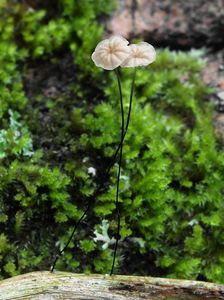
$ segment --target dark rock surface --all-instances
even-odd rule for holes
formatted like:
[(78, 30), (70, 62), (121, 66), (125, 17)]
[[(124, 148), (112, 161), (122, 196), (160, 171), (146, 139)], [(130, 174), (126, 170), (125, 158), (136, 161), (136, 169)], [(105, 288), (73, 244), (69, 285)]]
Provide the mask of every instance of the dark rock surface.
[(119, 33), (127, 37), (137, 36), (140, 35), (158, 46), (168, 46), (177, 49), (188, 49), (192, 47), (196, 48), (203, 47), (211, 47), (216, 50), (222, 48), (224, 44), (224, 0), (187, 0), (189, 1), (181, 0), (118, 0), (118, 6), (116, 11), (107, 26), (109, 32), (114, 33)]
[(215, 53), (211, 53), (206, 56), (206, 60), (207, 62), (205, 67), (202, 73), (202, 77), (204, 82), (215, 89), (216, 92), (213, 100), (215, 105), (216, 111), (221, 112), (219, 113), (224, 113), (224, 49)]

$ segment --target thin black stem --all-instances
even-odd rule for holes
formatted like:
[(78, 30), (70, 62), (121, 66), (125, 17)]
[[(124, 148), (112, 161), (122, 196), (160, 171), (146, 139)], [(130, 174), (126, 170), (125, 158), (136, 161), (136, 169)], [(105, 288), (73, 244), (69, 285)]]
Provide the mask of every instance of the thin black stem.
[(116, 198), (115, 203), (116, 207), (117, 219), (117, 229), (116, 240), (114, 250), (112, 266), (110, 274), (111, 275), (113, 274), (116, 257), (117, 250), (120, 232), (120, 220), (119, 201), (119, 188), (121, 169), (122, 158), (123, 144), (125, 131), (124, 126), (124, 114), (123, 99), (122, 95), (121, 84), (119, 75), (118, 70), (115, 70), (117, 78), (118, 83), (120, 100), (121, 116), (121, 132), (120, 147), (120, 151), (118, 169), (117, 179)]
[(122, 140), (119, 144), (118, 147), (115, 152), (111, 161), (111, 162), (108, 167), (106, 174), (108, 174), (112, 166), (113, 166), (119, 151), (121, 146), (121, 142), (122, 144), (124, 140), (129, 126), (131, 113), (132, 108), (132, 104), (134, 89), (135, 80), (136, 76), (136, 69), (134, 68), (133, 76), (132, 79), (131, 90), (129, 102), (129, 108), (127, 118), (125, 129)]
[[(50, 270), (52, 272), (54, 271), (57, 262), (63, 254), (69, 245), (78, 227), (84, 218), (87, 214), (91, 206), (92, 199), (95, 198), (98, 193), (101, 189), (103, 185), (103, 180), (99, 185), (94, 194), (88, 201), (88, 204), (86, 209), (80, 218), (75, 225), (73, 230), (66, 244), (63, 248), (56, 256)], [(134, 84), (135, 80), (136, 71), (134, 68), (134, 71), (132, 81), (131, 91), (129, 104), (129, 108), (125, 130), (122, 137), (122, 144), (123, 142), (129, 125), (131, 112), (132, 105), (132, 101), (134, 88)], [(115, 162), (118, 153), (121, 147), (121, 140), (114, 154), (110, 164), (108, 168), (107, 169), (105, 176), (107, 176)], [(119, 88), (120, 92), (120, 95), (122, 95), (121, 88), (121, 84)], [(119, 76), (117, 70), (117, 75)], [(120, 228), (120, 225), (117, 227)]]
[(64, 249), (60, 250), (59, 254), (57, 254), (53, 263), (50, 270), (51, 274), (54, 270), (57, 262), (60, 258), (69, 245), (79, 225), (82, 221), (87, 213), (90, 207), (90, 200), (89, 202), (86, 209), (78, 221), (73, 229), (72, 233), (69, 238), (66, 244), (63, 248)]

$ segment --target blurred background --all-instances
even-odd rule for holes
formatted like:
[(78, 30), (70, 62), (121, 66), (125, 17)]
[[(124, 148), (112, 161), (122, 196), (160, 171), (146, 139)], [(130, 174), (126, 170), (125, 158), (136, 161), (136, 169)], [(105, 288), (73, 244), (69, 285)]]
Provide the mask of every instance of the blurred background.
[[(99, 41), (112, 34), (121, 34), (131, 42), (144, 40), (152, 44), (157, 50), (157, 61), (147, 68), (139, 68), (137, 72), (134, 102), (129, 130), (125, 140), (122, 169), (120, 198), (121, 214), (121, 235), (115, 273), (201, 280), (224, 283), (224, 201), (224, 147), (223, 143), (224, 129), (224, 49), (224, 0), (205, 1), (105, 0), (60, 0), (50, 1), (26, 0), (22, 1), (0, 0), (0, 279), (35, 270), (48, 270), (55, 256), (65, 245), (75, 225), (87, 207), (90, 207), (74, 238), (57, 265), (56, 270), (91, 273), (110, 273), (114, 243), (117, 227), (115, 205), (117, 163), (107, 175), (106, 170), (119, 142), (120, 132), (120, 115), (117, 86), (114, 73), (96, 68), (91, 59), (91, 55)], [(121, 75), (126, 114), (128, 109), (132, 72), (128, 69), (122, 69)]]

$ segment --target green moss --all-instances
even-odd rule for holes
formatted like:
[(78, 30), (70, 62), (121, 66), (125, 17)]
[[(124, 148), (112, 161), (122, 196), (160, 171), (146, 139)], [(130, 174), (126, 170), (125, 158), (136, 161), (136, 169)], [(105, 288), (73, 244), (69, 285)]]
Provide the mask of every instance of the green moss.
[[(59, 0), (52, 15), (48, 4), (37, 4), (32, 8), (27, 5), (11, 5), (9, 0), (0, 2), (0, 65), (0, 127), (0, 262), (1, 278), (33, 270), (49, 268), (55, 253), (64, 247), (77, 221), (91, 200), (91, 208), (62, 259), (58, 263), (57, 268), (62, 270), (109, 273), (111, 267), (113, 244), (116, 228), (115, 198), (116, 164), (106, 177), (106, 169), (117, 146), (120, 135), (120, 116), (116, 81), (113, 72), (107, 72), (96, 68), (90, 59), (91, 52), (101, 38), (103, 28), (97, 21), (102, 15), (111, 11), (113, 4), (108, 5), (108, 1), (79, 1)], [(148, 68), (137, 70), (136, 87), (130, 126), (125, 141), (122, 169), (120, 201), (121, 209), (121, 240), (116, 272), (209, 280), (223, 283), (224, 260), (223, 255), (224, 244), (223, 233), (223, 208), (224, 162), (223, 146), (216, 136), (212, 124), (212, 107), (207, 101), (209, 90), (200, 80), (200, 71), (204, 64), (200, 50), (186, 53), (161, 50), (155, 63)], [(132, 71), (124, 69), (121, 73), (126, 113), (128, 108)], [(94, 237), (100, 229), (99, 224), (110, 224), (103, 238), (107, 240), (107, 249), (101, 248), (106, 244)], [(105, 185), (96, 196), (92, 197), (101, 182)], [(88, 171), (91, 166), (97, 170), (95, 176)]]

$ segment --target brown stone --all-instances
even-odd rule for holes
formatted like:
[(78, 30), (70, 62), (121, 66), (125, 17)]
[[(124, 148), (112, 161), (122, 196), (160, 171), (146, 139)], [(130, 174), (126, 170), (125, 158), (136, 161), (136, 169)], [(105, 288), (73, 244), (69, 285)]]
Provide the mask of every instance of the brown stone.
[(224, 50), (218, 52), (213, 54), (207, 55), (207, 62), (205, 67), (203, 71), (203, 79), (205, 83), (216, 88), (217, 88), (218, 91), (224, 91)]
[(176, 48), (185, 48), (209, 46), (215, 48), (223, 47), (224, 41), (224, 0), (215, 0), (211, 1), (205, 0), (179, 0), (175, 1), (171, 0), (118, 0), (118, 6), (116, 11), (108, 22), (107, 28), (110, 33), (118, 33), (128, 38), (141, 35), (148, 41), (154, 42), (155, 46), (170, 46)]

